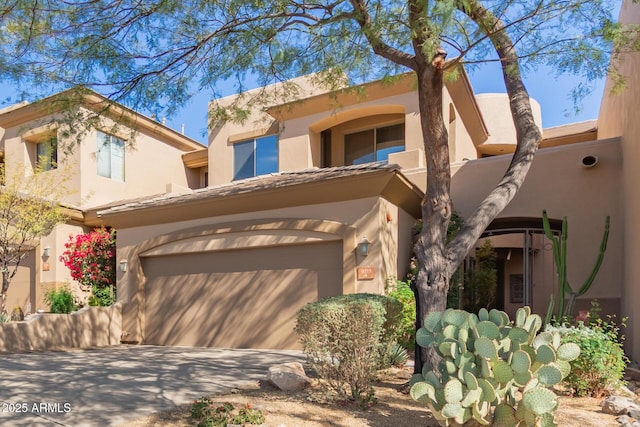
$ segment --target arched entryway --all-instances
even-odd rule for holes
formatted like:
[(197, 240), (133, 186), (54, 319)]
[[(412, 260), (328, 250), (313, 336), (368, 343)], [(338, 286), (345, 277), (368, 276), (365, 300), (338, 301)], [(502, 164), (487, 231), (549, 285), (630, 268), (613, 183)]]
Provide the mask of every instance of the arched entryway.
[[(551, 295), (557, 292), (557, 279), (553, 256), (553, 250), (552, 243), (545, 236), (541, 218), (501, 218), (493, 221), (483, 234), (476, 247), (480, 248), (488, 240), (495, 253), (496, 286), (495, 293), (491, 307), (506, 311), (511, 316), (515, 315), (515, 310), (524, 305), (531, 306), (534, 312), (545, 315)], [(552, 219), (550, 223), (552, 230), (556, 233), (560, 231), (561, 221)], [(476, 256), (472, 254), (467, 262), (468, 267), (476, 268), (475, 261)]]

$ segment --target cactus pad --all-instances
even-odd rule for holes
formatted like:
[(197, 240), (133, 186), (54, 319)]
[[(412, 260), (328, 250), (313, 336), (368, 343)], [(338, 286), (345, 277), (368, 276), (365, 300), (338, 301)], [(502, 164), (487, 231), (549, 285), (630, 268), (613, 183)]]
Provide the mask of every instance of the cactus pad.
[(466, 321), (468, 317), (468, 313), (462, 310), (452, 309), (447, 309), (442, 316), (441, 322), (443, 325), (450, 325), (461, 326)]
[(473, 390), (468, 390), (468, 391), (460, 402), (462, 406), (467, 408), (472, 406), (476, 404), (481, 401), (480, 400), (482, 395), (482, 389), (478, 388), (477, 388)]
[(457, 339), (458, 335), (458, 327), (455, 325), (451, 324), (446, 326), (445, 326), (442, 332), (445, 338), (452, 339)]
[(524, 421), (527, 426), (536, 426), (536, 416), (532, 411), (528, 410), (526, 406), (520, 402), (517, 407), (516, 412), (516, 418), (521, 421)]
[(528, 353), (522, 350), (517, 350), (519, 351), (514, 352), (512, 356), (511, 362), (511, 366), (515, 373), (521, 373), (528, 372), (531, 367), (531, 359)]
[(491, 340), (496, 339), (500, 336), (500, 332), (497, 326), (493, 322), (489, 321), (481, 321), (476, 325), (476, 329), (478, 337), (485, 337)]
[(446, 403), (442, 409), (442, 415), (447, 418), (455, 418), (459, 416), (463, 413), (464, 409), (460, 403)]
[(539, 416), (552, 411), (556, 408), (558, 403), (556, 395), (549, 389), (537, 387), (523, 393), (522, 402), (528, 410)]
[(516, 312), (515, 326), (518, 327), (522, 328), (528, 315), (524, 309), (523, 308), (519, 308)]
[(529, 338), (529, 334), (525, 329), (518, 327), (514, 327), (509, 330), (509, 332), (508, 337), (513, 341), (519, 344), (527, 342)]
[(571, 368), (571, 367), (570, 363), (561, 359), (557, 359), (555, 363), (556, 367), (561, 371), (563, 380), (568, 375), (569, 375)]
[(542, 320), (540, 316), (536, 314), (533, 314), (528, 317), (527, 318), (525, 322), (524, 329), (528, 331), (530, 334), (534, 335), (539, 331), (542, 326)]
[(478, 378), (478, 385), (481, 390), (482, 388), (482, 400), (489, 403), (493, 402), (496, 398), (496, 391), (493, 385), (487, 380), (483, 378)]
[(468, 318), (467, 320), (468, 324), (471, 329), (481, 321), (475, 313), (470, 313)]
[(462, 342), (465, 343), (465, 347), (468, 341), (469, 337), (469, 329), (464, 328), (457, 330), (457, 339)]
[(423, 374), (424, 381), (430, 384), (435, 388), (441, 388), (442, 386), (439, 379), (433, 371), (429, 370), (424, 376)]
[(424, 381), (424, 376), (420, 373), (416, 373), (418, 374), (413, 374), (408, 385), (413, 386), (415, 383)]
[(556, 355), (555, 351), (551, 346), (546, 344), (541, 344), (536, 350), (536, 361), (541, 362), (539, 363), (546, 364), (551, 363), (556, 361)]
[(505, 383), (513, 379), (513, 375), (514, 373), (511, 367), (506, 362), (501, 360), (496, 360), (492, 365), (494, 377), (497, 382), (501, 383)]
[(425, 316), (424, 321), (424, 328), (428, 331), (434, 333), (440, 331), (441, 327), (440, 323), (442, 315), (440, 312), (432, 312)]
[(441, 425), (463, 425), (470, 422), (474, 425), (515, 426), (553, 426), (553, 413), (557, 406), (557, 399), (546, 387), (556, 384), (569, 373), (570, 366), (569, 362), (579, 355), (579, 346), (561, 344), (559, 334), (546, 332), (538, 333), (542, 325), (541, 317), (531, 313), (529, 308), (518, 309), (513, 324), (504, 311), (481, 309), (477, 315), (460, 310), (449, 309), (442, 313), (431, 313), (425, 317), (425, 326), (418, 331), (415, 339), (419, 345), (435, 348), (442, 357), (435, 372), (425, 365), (422, 374), (415, 374), (410, 381), (412, 398), (427, 405)]
[(476, 353), (482, 357), (490, 359), (493, 359), (497, 357), (497, 350), (496, 346), (494, 342), (488, 338), (484, 337), (480, 337), (475, 340), (474, 344)]
[(456, 378), (452, 378), (445, 384), (444, 389), (444, 395), (446, 403), (456, 403), (461, 401), (463, 397), (463, 387), (461, 382)]
[(478, 424), (486, 426), (491, 424), (487, 418), (487, 415), (489, 411), (490, 406), (488, 402), (482, 402), (472, 406), (472, 414), (473, 418)]
[(505, 322), (501, 312), (499, 310), (493, 309), (489, 311), (489, 320), (499, 327), (506, 325), (508, 322), (508, 315), (507, 318), (507, 322)]
[(540, 417), (541, 423), (540, 422), (540, 427), (558, 427), (556, 423), (554, 421), (554, 414), (552, 413), (545, 413)]
[(557, 384), (562, 381), (563, 376), (561, 371), (558, 367), (551, 365), (547, 365), (541, 367), (537, 372), (537, 376), (541, 384), (548, 386), (551, 386)]
[(491, 424), (495, 427), (512, 427), (517, 425), (517, 420), (515, 416), (515, 412), (514, 408), (509, 405), (505, 404), (500, 404), (495, 407), (493, 418), (493, 423)]
[(566, 343), (559, 346), (557, 350), (557, 355), (559, 359), (569, 362), (578, 358), (580, 354), (580, 348), (577, 344), (573, 343)]
[(420, 346), (424, 348), (429, 348), (435, 341), (435, 335), (429, 331), (425, 328), (421, 328), (416, 331), (416, 343)]
[(526, 372), (518, 373), (514, 373), (514, 378), (513, 378), (515, 383), (520, 386), (525, 386), (532, 379), (532, 375), (530, 371), (524, 371)]
[(542, 345), (547, 345), (551, 346), (553, 343), (553, 334), (549, 332), (542, 332), (535, 337), (532, 343), (532, 346), (536, 349)]
[(441, 356), (445, 357), (452, 356), (452, 350), (452, 345), (455, 344), (451, 341), (446, 341), (441, 343), (438, 347), (438, 350), (441, 355)]
[(464, 374), (464, 381), (468, 389), (473, 390), (479, 389), (478, 388), (478, 382), (476, 377), (472, 372), (468, 371), (467, 370)]
[(431, 384), (424, 382), (418, 382), (413, 384), (410, 390), (410, 396), (416, 401), (425, 404), (431, 403), (436, 400), (435, 395), (435, 388)]

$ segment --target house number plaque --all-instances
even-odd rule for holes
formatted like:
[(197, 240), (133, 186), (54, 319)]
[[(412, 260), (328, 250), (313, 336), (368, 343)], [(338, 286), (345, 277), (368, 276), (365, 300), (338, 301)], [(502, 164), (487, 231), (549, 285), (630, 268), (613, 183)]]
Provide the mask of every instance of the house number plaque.
[(357, 268), (357, 280), (373, 280), (375, 277), (375, 267), (361, 267)]

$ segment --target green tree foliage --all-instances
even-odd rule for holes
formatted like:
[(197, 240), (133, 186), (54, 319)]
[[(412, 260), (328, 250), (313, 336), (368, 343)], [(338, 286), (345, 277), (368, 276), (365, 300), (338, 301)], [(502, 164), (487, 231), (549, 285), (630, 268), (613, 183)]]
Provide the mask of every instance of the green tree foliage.
[(31, 254), (40, 243), (40, 238), (49, 234), (56, 225), (64, 221), (66, 217), (64, 210), (57, 202), (70, 193), (65, 184), (67, 180), (64, 170), (44, 171), (38, 166), (31, 168), (24, 168), (18, 167), (6, 171), (3, 163), (0, 167), (0, 174), (4, 179), (0, 189), (0, 270), (2, 274), (2, 283), (0, 307), (0, 313), (6, 313), (6, 298), (11, 282), (23, 260)]
[(497, 284), (496, 253), (491, 243), (490, 239), (486, 239), (483, 243), (481, 247), (476, 250), (476, 264), (474, 269), (468, 272), (464, 287), (465, 310), (466, 309), (472, 312), (477, 312), (482, 308), (489, 309), (495, 298)]
[[(559, 73), (572, 72), (588, 80), (605, 75), (612, 46), (616, 53), (633, 44), (630, 34), (614, 22), (610, 0), (526, 0), (501, 2), (474, 0), (405, 1), (323, 0), (313, 2), (281, 0), (177, 1), (173, 0), (64, 2), (49, 0), (28, 0), (4, 3), (0, 12), (0, 55), (5, 75), (38, 83), (56, 82), (62, 86), (80, 84), (99, 89), (132, 107), (147, 106), (146, 110), (155, 113), (185, 103), (192, 93), (208, 89), (215, 98), (223, 85), (235, 84), (236, 89), (243, 92), (250, 77), (259, 85), (285, 81), (296, 76), (317, 73), (301, 87), (294, 83), (279, 85), (277, 90), (257, 91), (238, 99), (238, 104), (212, 106), (212, 121), (246, 120), (248, 107), (263, 104), (274, 105), (303, 91), (312, 82), (331, 90), (379, 77), (392, 82), (399, 72), (411, 72), (415, 77), (427, 170), (426, 193), (421, 213), (425, 224), (417, 243), (419, 320), (428, 312), (444, 310), (450, 278), (490, 222), (501, 212), (521, 187), (541, 138), (522, 79), (522, 71), (539, 64), (549, 65)], [(444, 78), (457, 78), (462, 62), (469, 66), (484, 60), (499, 61), (517, 135), (517, 146), (508, 169), (454, 238), (447, 243), (447, 229), (453, 210), (450, 192), (449, 144), (442, 108)]]
[(410, 280), (406, 281), (397, 280), (393, 286), (388, 290), (387, 295), (392, 298), (394, 298), (402, 303), (402, 314), (400, 327), (398, 331), (397, 342), (408, 350), (413, 351), (415, 346), (415, 335), (416, 331), (415, 326), (415, 316), (416, 314), (415, 299), (414, 293), (410, 285)]

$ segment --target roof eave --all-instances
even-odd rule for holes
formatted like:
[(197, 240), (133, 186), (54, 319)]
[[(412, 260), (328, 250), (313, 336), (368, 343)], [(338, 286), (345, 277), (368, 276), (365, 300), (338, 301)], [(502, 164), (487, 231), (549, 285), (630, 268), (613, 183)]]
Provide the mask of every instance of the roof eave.
[(418, 219), (420, 215), (420, 203), (423, 193), (397, 170), (380, 170), (357, 175), (264, 189), (255, 189), (250, 191), (216, 197), (188, 200), (175, 199), (164, 204), (127, 208), (110, 212), (104, 209), (87, 213), (87, 217), (101, 220), (117, 228), (122, 228), (181, 221), (210, 217), (293, 207), (316, 204), (346, 201), (377, 196), (382, 197), (399, 206)]

